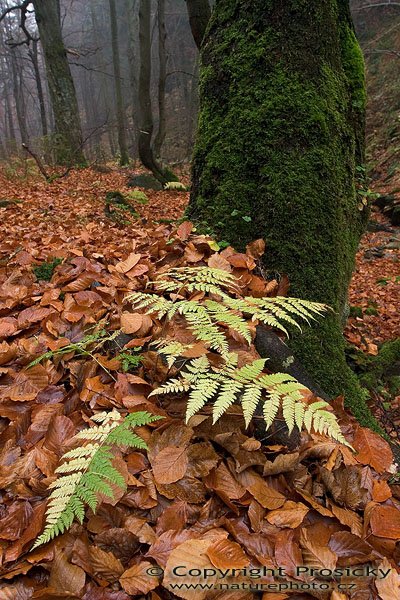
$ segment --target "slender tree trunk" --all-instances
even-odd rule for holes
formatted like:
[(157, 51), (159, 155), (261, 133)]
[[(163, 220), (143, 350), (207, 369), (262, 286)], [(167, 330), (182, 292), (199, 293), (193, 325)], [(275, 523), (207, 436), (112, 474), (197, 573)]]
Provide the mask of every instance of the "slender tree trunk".
[(38, 42), (34, 40), (30, 49), (29, 47), (29, 55), (31, 59), (34, 71), (36, 85), (38, 96), (42, 134), (43, 136), (47, 136), (48, 132), (46, 114), (45, 101), (43, 91), (42, 81), (40, 71), (38, 57)]
[(209, 0), (186, 0), (187, 7), (192, 34), (197, 47), (200, 49), (211, 14)]
[(14, 56), (11, 56), (11, 65), (13, 85), (15, 105), (19, 130), (22, 144), (26, 144), (28, 141), (28, 136), (26, 124), (26, 118), (25, 101), (23, 91), (23, 80), (20, 67), (17, 67)]
[(154, 141), (154, 153), (157, 158), (160, 158), (162, 146), (164, 142), (166, 134), (166, 113), (165, 98), (166, 86), (167, 64), (166, 41), (165, 10), (165, 0), (158, 0), (158, 8), (157, 12), (158, 24), (158, 46), (159, 68), (158, 91), (159, 124), (157, 134)]
[(11, 104), (9, 94), (10, 93), (6, 92), (5, 97), (5, 102), (7, 119), (8, 129), (8, 138), (14, 142), (15, 144), (16, 142), (16, 134), (14, 124), (13, 113)]
[(122, 92), (120, 65), (118, 38), (118, 30), (115, 0), (109, 0), (110, 13), (111, 33), (113, 64), (115, 85), (116, 103), (116, 112), (118, 128), (118, 141), (120, 153), (120, 162), (121, 166), (129, 163), (129, 157), (126, 140), (125, 119)]
[(137, 65), (137, 50), (136, 43), (138, 27), (137, 14), (136, 10), (137, 6), (137, 0), (127, 0), (128, 28), (129, 35), (128, 44), (128, 54), (129, 74), (131, 97), (131, 114), (133, 122), (133, 138), (134, 156), (137, 157), (138, 148), (137, 150), (139, 133), (138, 122), (138, 88)]
[(139, 156), (141, 161), (145, 167), (152, 171), (153, 175), (162, 183), (166, 183), (168, 179), (165, 175), (162, 168), (155, 159), (152, 148), (152, 136), (154, 127), (153, 120), (150, 91), (151, 75), (151, 41), (150, 36), (151, 14), (151, 5), (149, 0), (140, 0), (139, 11), (139, 33), (140, 55), (139, 90), (139, 138), (138, 142)]
[(58, 137), (56, 152), (56, 162), (63, 164), (84, 164), (85, 160), (82, 149), (82, 138), (80, 118), (75, 88), (67, 58), (66, 50), (63, 42), (61, 30), (59, 0), (33, 0), (36, 18), (43, 50), (51, 102), (54, 114), (55, 130)]
[(226, 239), (240, 249), (253, 239), (265, 238), (267, 250), (263, 267), (271, 275), (287, 273), (291, 282), (290, 295), (331, 304), (335, 312), (291, 342), (293, 349), (315, 381), (332, 396), (343, 394), (358, 418), (365, 423), (370, 419), (364, 396), (355, 377), (345, 363), (342, 326), (356, 250), (368, 216), (356, 195), (357, 166), (363, 163), (365, 90), (363, 61), (350, 18), (347, 0), (265, 2), (261, 0), (218, 0), (202, 49), (200, 113), (193, 167), (193, 190), (189, 209), (192, 217), (212, 228), (220, 239)]

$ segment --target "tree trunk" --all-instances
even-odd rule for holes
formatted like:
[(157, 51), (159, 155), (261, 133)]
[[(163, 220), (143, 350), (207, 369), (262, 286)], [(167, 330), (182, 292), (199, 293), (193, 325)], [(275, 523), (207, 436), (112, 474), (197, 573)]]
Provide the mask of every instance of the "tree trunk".
[(151, 43), (150, 32), (151, 10), (151, 4), (149, 0), (140, 0), (139, 11), (139, 34), (140, 56), (139, 89), (139, 136), (138, 143), (139, 157), (144, 166), (152, 171), (153, 175), (162, 183), (166, 183), (168, 179), (165, 175), (162, 168), (155, 159), (152, 148), (152, 136), (154, 127), (153, 120), (150, 91), (151, 77)]
[(198, 48), (200, 49), (211, 14), (211, 8), (210, 10), (209, 0), (186, 0), (190, 26), (194, 40)]
[(165, 11), (165, 0), (158, 0), (158, 9), (157, 13), (158, 23), (158, 46), (159, 68), (158, 91), (159, 124), (157, 134), (154, 141), (154, 153), (157, 158), (160, 158), (162, 146), (164, 142), (166, 134), (166, 112), (165, 99), (167, 67), (166, 40)]
[(31, 49), (29, 47), (29, 54), (33, 67), (38, 97), (40, 112), (42, 135), (47, 137), (48, 133), (46, 115), (45, 100), (44, 98), (42, 82), (39, 65), (38, 56), (38, 44), (37, 40), (33, 40)]
[(110, 13), (111, 33), (113, 64), (116, 100), (116, 111), (118, 130), (118, 141), (120, 152), (120, 166), (127, 165), (129, 162), (129, 157), (126, 139), (125, 120), (122, 91), (120, 65), (120, 61), (118, 39), (118, 30), (115, 0), (109, 0)]
[(295, 354), (315, 381), (331, 395), (345, 394), (348, 404), (362, 423), (373, 423), (363, 393), (345, 361), (342, 326), (347, 304), (347, 295), (357, 247), (368, 216), (356, 193), (357, 167), (363, 164), (365, 91), (363, 61), (350, 18), (348, 0), (322, 0), (318, 2), (254, 0), (218, 0), (203, 44), (200, 80), (200, 114), (194, 158), (192, 194), (189, 209), (192, 218), (206, 224), (221, 239), (228, 240), (241, 250), (252, 239), (265, 238), (267, 249), (264, 264), (269, 276), (285, 273), (289, 275), (291, 295), (329, 304), (336, 311), (290, 342)]
[(79, 112), (74, 84), (69, 65), (61, 31), (59, 0), (33, 0), (34, 9), (44, 55), (50, 97), (53, 110), (57, 139), (55, 155), (57, 164), (85, 164), (82, 148), (82, 138)]
[(13, 84), (15, 104), (18, 124), (22, 144), (26, 144), (28, 141), (28, 136), (26, 120), (26, 108), (23, 90), (23, 85), (22, 70), (21, 66), (16, 64), (15, 56), (11, 56), (11, 65)]

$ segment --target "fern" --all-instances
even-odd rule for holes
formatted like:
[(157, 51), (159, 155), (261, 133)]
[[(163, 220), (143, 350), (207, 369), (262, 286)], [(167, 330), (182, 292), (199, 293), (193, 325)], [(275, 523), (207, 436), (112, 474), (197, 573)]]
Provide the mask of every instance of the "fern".
[(146, 449), (146, 445), (142, 438), (132, 431), (134, 427), (147, 424), (161, 418), (157, 416), (153, 416), (146, 412), (130, 413), (121, 423), (121, 416), (115, 409), (111, 413), (104, 412), (93, 416), (92, 420), (99, 424), (78, 433), (74, 439), (88, 441), (89, 443), (69, 451), (62, 456), (63, 462), (55, 471), (60, 477), (48, 487), (51, 491), (46, 514), (46, 524), (43, 532), (36, 540), (32, 549), (48, 542), (58, 535), (70, 528), (75, 518), (82, 524), (84, 517), (86, 504), (95, 512), (98, 504), (98, 494), (102, 493), (109, 497), (114, 498), (112, 484), (124, 489), (126, 485), (123, 475), (111, 464), (114, 457), (112, 447), (133, 447)]
[[(85, 335), (82, 340), (65, 345), (56, 350), (44, 353), (32, 361), (27, 367), (28, 368), (35, 366), (44, 360), (50, 359), (58, 355), (62, 355), (74, 352), (78, 355), (83, 355), (92, 356), (94, 351), (105, 343), (105, 342), (113, 340), (120, 332), (116, 331), (110, 334), (104, 329), (99, 329), (93, 333)], [(95, 346), (90, 352), (88, 349), (95, 344)]]
[[(247, 427), (261, 403), (267, 429), (271, 425), (281, 410), (290, 433), (295, 426), (326, 434), (347, 445), (334, 415), (326, 409), (328, 405), (324, 402), (317, 402), (308, 406), (302, 396), (306, 388), (291, 376), (283, 373), (264, 374), (265, 358), (237, 368), (238, 356), (230, 351), (226, 329), (236, 332), (250, 345), (252, 340), (251, 322), (260, 322), (282, 331), (288, 336), (287, 326), (292, 326), (301, 330), (301, 321), (309, 324), (329, 309), (326, 305), (294, 298), (279, 297), (271, 298), (241, 297), (237, 281), (232, 274), (222, 270), (207, 267), (185, 268), (172, 269), (152, 283), (156, 293), (151, 294), (136, 292), (127, 298), (136, 309), (145, 309), (148, 314), (155, 314), (160, 319), (172, 319), (177, 315), (183, 316), (195, 339), (202, 342), (222, 358), (222, 366), (215, 367), (206, 356), (185, 362), (178, 374), (150, 394), (189, 393), (186, 415), (187, 420), (212, 400), (213, 404), (212, 414), (214, 424), (235, 402), (242, 405), (245, 422)], [(169, 368), (190, 346), (172, 340), (162, 340), (157, 343), (160, 353), (166, 356)]]

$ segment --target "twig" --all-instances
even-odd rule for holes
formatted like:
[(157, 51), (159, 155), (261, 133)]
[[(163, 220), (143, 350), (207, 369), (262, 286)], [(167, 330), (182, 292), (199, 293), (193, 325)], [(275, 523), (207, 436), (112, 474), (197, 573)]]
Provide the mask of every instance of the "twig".
[(42, 161), (41, 160), (25, 143), (22, 143), (22, 147), (35, 161), (41, 174), (44, 176), (47, 182), (51, 181), (51, 177), (46, 171)]

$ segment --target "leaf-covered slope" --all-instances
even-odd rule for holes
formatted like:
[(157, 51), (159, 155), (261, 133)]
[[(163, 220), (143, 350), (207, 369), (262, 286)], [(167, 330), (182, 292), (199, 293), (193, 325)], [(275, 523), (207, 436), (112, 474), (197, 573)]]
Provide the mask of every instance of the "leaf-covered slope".
[[(209, 573), (212, 586), (228, 582), (234, 590), (193, 591), (173, 588), (177, 583), (199, 583), (195, 575), (177, 578), (172, 571), (175, 565), (211, 569), (280, 568), (299, 585), (309, 585), (305, 573), (296, 574), (295, 565), (317, 569), (367, 565), (391, 571), (385, 580), (357, 578), (358, 590), (333, 596), (330, 591), (303, 588), (303, 597), (331, 600), (393, 598), (398, 584), (395, 566), (399, 559), (397, 540), (400, 536), (400, 486), (387, 486), (392, 455), (386, 443), (351, 420), (338, 401), (334, 404), (345, 436), (359, 454), (318, 435), (303, 435), (300, 448), (291, 452), (275, 443), (262, 447), (245, 428), (240, 408), (235, 405), (213, 426), (210, 407), (206, 407), (185, 426), (186, 396), (149, 397), (150, 392), (166, 380), (169, 367), (148, 346), (151, 336), (160, 332), (159, 320), (133, 311), (122, 299), (128, 294), (144, 288), (149, 278), (172, 267), (206, 264), (229, 271), (239, 280), (243, 294), (259, 297), (286, 294), (287, 282), (264, 281), (255, 269), (261, 246), (256, 243), (243, 255), (230, 248), (216, 254), (209, 239), (197, 235), (186, 222), (176, 230), (164, 225), (124, 229), (124, 240), (117, 229), (104, 228), (106, 240), (97, 238), (96, 226), (68, 231), (68, 224), (45, 222), (47, 236), (39, 247), (34, 225), (28, 228), (29, 209), (23, 207), (25, 229), (3, 244), (0, 272), (0, 489), (1, 600), (59, 599), (106, 600), (197, 598), (222, 598), (229, 600), (250, 600), (260, 597), (249, 585), (274, 583), (269, 579), (253, 579), (243, 573), (222, 580)], [(63, 453), (71, 449), (72, 437), (89, 426), (92, 415), (114, 409), (124, 414), (145, 410), (165, 418), (136, 431), (149, 445), (148, 455), (140, 449), (116, 451), (114, 461), (127, 486), (127, 491), (115, 488), (115, 501), (105, 497), (96, 516), (86, 509), (83, 524), (75, 523), (69, 532), (29, 553), (35, 539), (43, 530), (49, 489)], [(25, 366), (45, 352), (82, 339), (83, 333), (98, 323), (110, 332), (122, 328), (124, 334), (102, 346), (90, 345), (89, 352), (59, 352), (27, 370)], [(36, 280), (33, 269), (36, 259), (63, 250), (64, 262), (56, 268), (50, 282)], [(237, 336), (235, 345), (243, 363), (258, 359), (254, 349)], [(135, 354), (138, 347), (143, 359), (124, 373), (120, 352)], [(184, 345), (189, 335), (182, 322), (169, 325), (168, 333)], [(35, 220), (40, 213), (35, 203)]]

